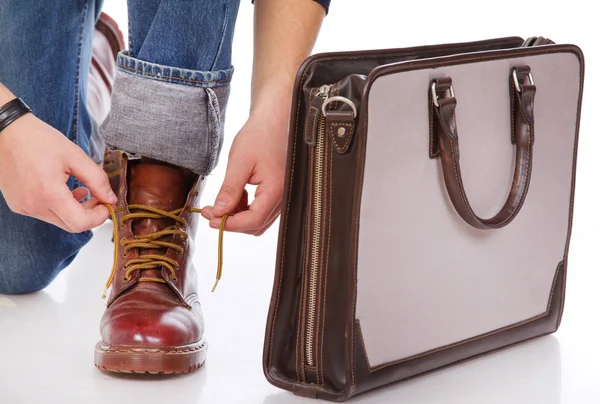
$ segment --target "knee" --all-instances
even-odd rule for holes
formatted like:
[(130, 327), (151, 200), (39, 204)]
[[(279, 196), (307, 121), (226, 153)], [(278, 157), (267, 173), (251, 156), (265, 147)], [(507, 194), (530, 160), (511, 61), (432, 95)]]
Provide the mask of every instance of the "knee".
[[(31, 271), (26, 271), (20, 272), (17, 269), (14, 273), (8, 274), (10, 276), (4, 276), (5, 274), (0, 275), (0, 294), (13, 295), (27, 294), (37, 292), (43, 289), (49, 285), (58, 273), (51, 275), (54, 271), (39, 274)], [(1, 272), (5, 272), (3, 268)]]
[[(91, 236), (90, 232), (75, 234), (67, 233), (51, 225), (32, 219), (11, 217), (15, 221), (19, 220), (20, 226), (0, 226), (0, 294), (25, 294), (40, 291), (49, 285), (63, 269), (71, 263), (79, 251), (89, 240)], [(3, 221), (8, 225), (8, 217), (3, 216)], [(1, 213), (10, 217), (8, 212)]]

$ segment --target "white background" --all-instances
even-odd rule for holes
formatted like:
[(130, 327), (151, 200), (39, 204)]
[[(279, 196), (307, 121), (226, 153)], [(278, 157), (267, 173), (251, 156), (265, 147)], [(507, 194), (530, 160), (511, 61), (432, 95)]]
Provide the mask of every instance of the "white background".
[[(597, 260), (600, 222), (600, 194), (598, 187), (600, 137), (595, 120), (599, 93), (598, 77), (600, 28), (591, 1), (554, 2), (537, 0), (492, 2), (459, 0), (452, 1), (333, 0), (331, 12), (325, 21), (315, 52), (399, 47), (478, 40), (506, 36), (545, 36), (561, 43), (575, 43), (583, 49), (586, 59), (586, 76), (580, 140), (574, 228), (571, 244), (566, 307), (561, 330), (554, 335), (361, 396), (353, 401), (357, 403), (482, 403), (573, 404), (596, 403), (600, 402), (600, 348), (598, 344), (600, 297), (600, 277)], [(99, 337), (98, 326), (104, 307), (100, 295), (112, 261), (111, 226), (108, 222), (96, 231), (96, 236), (75, 261), (46, 291), (31, 296), (15, 297), (0, 296), (0, 403), (170, 403), (185, 404), (204, 403), (293, 404), (313, 401), (298, 398), (268, 385), (262, 374), (261, 364), (264, 330), (274, 271), (278, 224), (260, 238), (231, 234), (226, 235), (224, 277), (215, 295), (210, 293), (216, 262), (216, 232), (202, 225), (198, 233), (199, 248), (195, 260), (201, 279), (201, 292), (210, 346), (208, 362), (200, 371), (184, 376), (159, 378), (113, 375), (100, 372), (93, 367), (93, 348)], [(203, 202), (212, 203), (223, 177), (229, 144), (248, 116), (252, 45), (252, 7), (249, 0), (242, 0), (234, 44), (234, 64), (236, 69), (227, 116), (226, 141), (220, 165), (210, 179)], [(127, 32), (125, 0), (105, 0), (105, 9)]]

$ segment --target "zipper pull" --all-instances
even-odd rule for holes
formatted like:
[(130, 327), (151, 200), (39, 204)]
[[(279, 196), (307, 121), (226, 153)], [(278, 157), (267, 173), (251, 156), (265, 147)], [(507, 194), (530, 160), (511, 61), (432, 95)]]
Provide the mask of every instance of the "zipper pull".
[(329, 92), (332, 86), (330, 85), (322, 85), (319, 89), (315, 97), (311, 101), (308, 110), (307, 118), (305, 122), (304, 135), (305, 143), (311, 146), (315, 146), (318, 128), (318, 123), (320, 118), (322, 105), (329, 96)]

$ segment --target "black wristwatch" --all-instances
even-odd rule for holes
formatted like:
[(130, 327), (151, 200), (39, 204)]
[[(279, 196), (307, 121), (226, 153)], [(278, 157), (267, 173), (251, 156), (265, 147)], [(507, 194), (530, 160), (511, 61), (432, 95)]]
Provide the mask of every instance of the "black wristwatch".
[(27, 113), (31, 113), (32, 111), (22, 99), (16, 98), (6, 104), (0, 108), (0, 133), (8, 126), (16, 120)]

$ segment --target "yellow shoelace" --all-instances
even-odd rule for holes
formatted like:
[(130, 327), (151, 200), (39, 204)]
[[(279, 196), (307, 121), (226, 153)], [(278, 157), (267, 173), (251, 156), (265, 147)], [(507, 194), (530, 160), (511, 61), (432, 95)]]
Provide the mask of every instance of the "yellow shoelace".
[[(165, 236), (179, 237), (183, 240), (187, 240), (188, 234), (184, 231), (177, 229), (173, 226), (168, 227), (158, 232), (137, 236), (130, 240), (123, 238), (119, 241), (118, 236), (119, 228), (125, 226), (128, 220), (141, 219), (163, 219), (168, 218), (174, 220), (185, 228), (188, 222), (178, 215), (184, 210), (182, 208), (168, 212), (145, 205), (135, 204), (129, 205), (129, 209), (139, 212), (126, 214), (117, 222), (116, 212), (122, 212), (124, 207), (114, 208), (110, 204), (105, 204), (109, 211), (113, 222), (113, 231), (114, 249), (113, 266), (102, 297), (106, 297), (107, 292), (113, 281), (118, 269), (119, 245), (124, 245), (123, 258), (126, 258), (132, 249), (159, 249), (170, 248), (175, 250), (179, 256), (184, 252), (184, 248), (176, 244), (159, 240)], [(125, 270), (124, 280), (129, 281), (133, 271), (144, 269), (158, 269), (165, 266), (169, 271), (171, 280), (176, 281), (176, 271), (179, 267), (178, 262), (164, 255), (148, 254), (127, 261), (124, 266)], [(215, 290), (222, 274), (223, 250), (223, 238), (225, 225), (228, 215), (224, 215), (220, 224), (218, 246), (218, 258), (217, 271), (215, 283), (211, 291)], [(139, 277), (138, 282), (150, 282), (167, 283), (165, 279), (152, 277)], [(193, 208), (188, 208), (191, 213), (201, 213), (201, 209)]]

